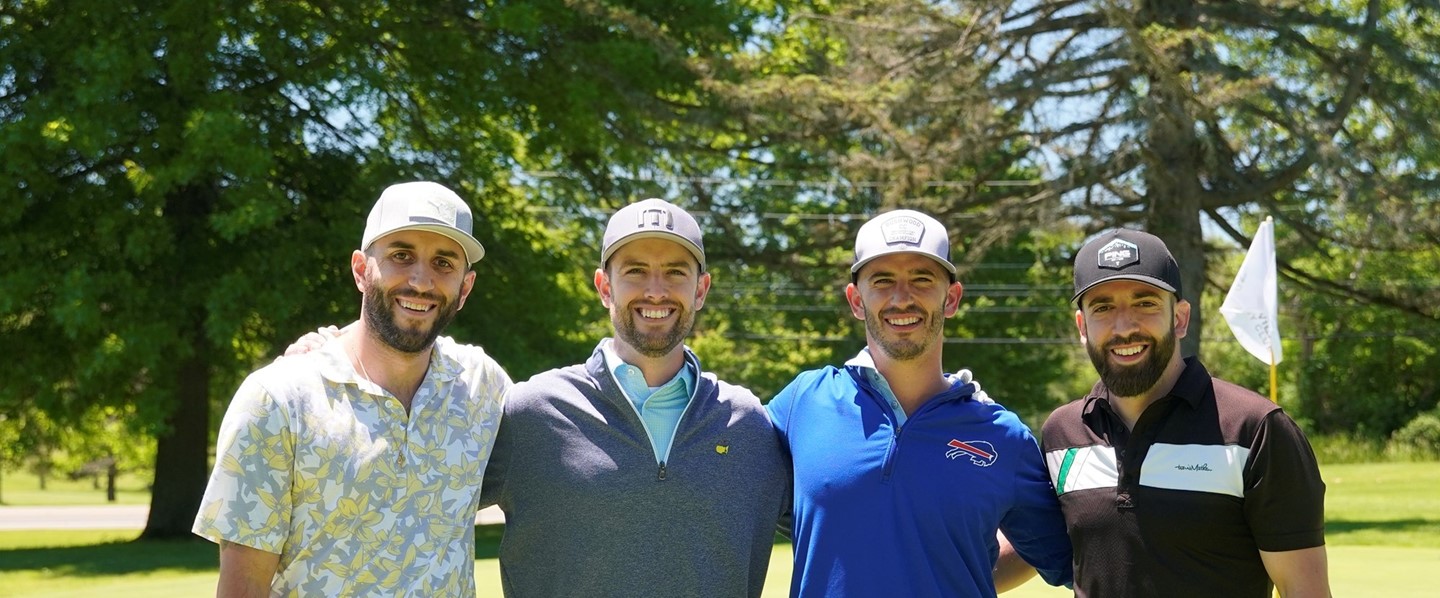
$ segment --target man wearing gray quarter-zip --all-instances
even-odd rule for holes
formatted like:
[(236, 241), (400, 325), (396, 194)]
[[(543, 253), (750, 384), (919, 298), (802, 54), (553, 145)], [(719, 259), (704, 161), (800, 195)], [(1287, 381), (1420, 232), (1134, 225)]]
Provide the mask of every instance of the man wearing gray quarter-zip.
[(594, 283), (603, 305), (608, 309), (615, 336), (602, 340), (585, 363), (540, 373), (507, 393), (500, 429), (482, 487), (481, 505), (498, 504), (506, 514), (506, 528), (499, 555), (505, 594), (510, 597), (611, 596), (760, 596), (777, 524), (788, 504), (789, 469), (772, 426), (758, 399), (748, 390), (716, 380), (684, 345), (711, 284), (699, 225), (689, 213), (663, 200), (649, 199), (621, 208), (608, 222)]

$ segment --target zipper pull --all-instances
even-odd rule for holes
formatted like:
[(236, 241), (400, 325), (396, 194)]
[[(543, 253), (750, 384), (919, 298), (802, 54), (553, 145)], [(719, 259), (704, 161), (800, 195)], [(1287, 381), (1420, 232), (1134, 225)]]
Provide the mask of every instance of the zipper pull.
[(663, 462), (659, 464), (658, 475), (658, 481), (665, 481), (667, 478), (666, 470), (666, 466)]

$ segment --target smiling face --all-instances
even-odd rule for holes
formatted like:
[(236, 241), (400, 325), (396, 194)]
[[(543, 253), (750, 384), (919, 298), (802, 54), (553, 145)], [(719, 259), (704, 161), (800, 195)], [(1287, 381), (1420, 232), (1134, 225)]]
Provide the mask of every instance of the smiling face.
[(612, 254), (608, 263), (595, 273), (595, 286), (609, 312), (616, 336), (616, 341), (649, 358), (664, 357), (677, 350), (693, 329), (696, 312), (702, 308), (710, 283), (710, 274), (699, 272), (699, 264), (690, 252), (676, 242), (658, 238), (645, 238), (626, 243)]
[(1186, 334), (1191, 306), (1184, 300), (1177, 301), (1173, 294), (1141, 282), (1126, 280), (1115, 280), (1089, 289), (1080, 299), (1080, 308), (1076, 314), (1076, 321), (1082, 343), (1106, 387), (1118, 397), (1139, 397), (1152, 390), (1170, 367), (1181, 367), (1177, 340)]
[(387, 345), (402, 353), (418, 353), (429, 349), (435, 339), (453, 319), (473, 287), (475, 273), (467, 268), (462, 248), (454, 241), (442, 235), (424, 231), (399, 231), (377, 239), (365, 252), (356, 251), (352, 257), (352, 268), (357, 286), (363, 291), (362, 313), (366, 326)]
[(943, 320), (956, 312), (963, 287), (957, 282), (950, 282), (949, 272), (933, 259), (914, 253), (896, 253), (881, 256), (865, 264), (856, 274), (856, 281), (847, 287), (846, 292), (854, 318), (865, 320), (868, 343), (877, 347), (891, 359), (899, 361), (916, 359), (938, 349), (943, 336)]

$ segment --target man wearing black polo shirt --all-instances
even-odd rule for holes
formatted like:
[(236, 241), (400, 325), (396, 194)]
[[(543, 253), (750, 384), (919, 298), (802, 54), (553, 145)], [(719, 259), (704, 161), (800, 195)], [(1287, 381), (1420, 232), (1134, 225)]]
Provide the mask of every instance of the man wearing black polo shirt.
[(1076, 257), (1074, 276), (1077, 329), (1100, 379), (1087, 396), (1055, 410), (1042, 427), (1042, 447), (1075, 550), (1075, 595), (1110, 598), (1152, 596), (1269, 597), (1273, 585), (1283, 597), (1329, 595), (1323, 528), (1323, 485), (1311, 447), (1295, 423), (1277, 406), (1255, 393), (1211, 376), (1197, 358), (1182, 359), (1177, 341), (1187, 333), (1191, 305), (1181, 297), (1180, 269), (1161, 239), (1142, 232), (1114, 229), (1088, 242)]

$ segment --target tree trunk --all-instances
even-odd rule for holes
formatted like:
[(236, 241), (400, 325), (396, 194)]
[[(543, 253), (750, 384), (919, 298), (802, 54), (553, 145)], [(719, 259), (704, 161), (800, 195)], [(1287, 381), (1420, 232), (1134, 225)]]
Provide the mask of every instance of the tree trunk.
[[(1180, 266), (1182, 287), (1180, 296), (1192, 305), (1188, 331), (1180, 343), (1183, 356), (1199, 354), (1203, 323), (1201, 302), (1207, 261), (1200, 221), (1203, 192), (1204, 152), (1195, 132), (1196, 119), (1192, 113), (1193, 102), (1182, 75), (1192, 49), (1188, 42), (1166, 49), (1152, 65), (1149, 116), (1151, 123), (1145, 174), (1146, 226), (1148, 231), (1162, 239)], [(1142, 5), (1141, 16), (1143, 25), (1155, 22), (1180, 30), (1191, 30), (1196, 24), (1191, 3), (1177, 0), (1155, 0)]]
[(118, 473), (117, 461), (114, 455), (110, 454), (110, 462), (106, 469), (107, 481), (106, 491), (107, 498), (107, 502), (111, 503), (115, 503), (117, 499), (116, 492), (116, 480)]
[(158, 437), (155, 471), (150, 510), (141, 539), (164, 539), (187, 538), (198, 510), (208, 475), (209, 421), (209, 389), (210, 375), (206, 344), (197, 326), (194, 336), (194, 353), (183, 361), (178, 368), (177, 403), (166, 421), (166, 430)]

